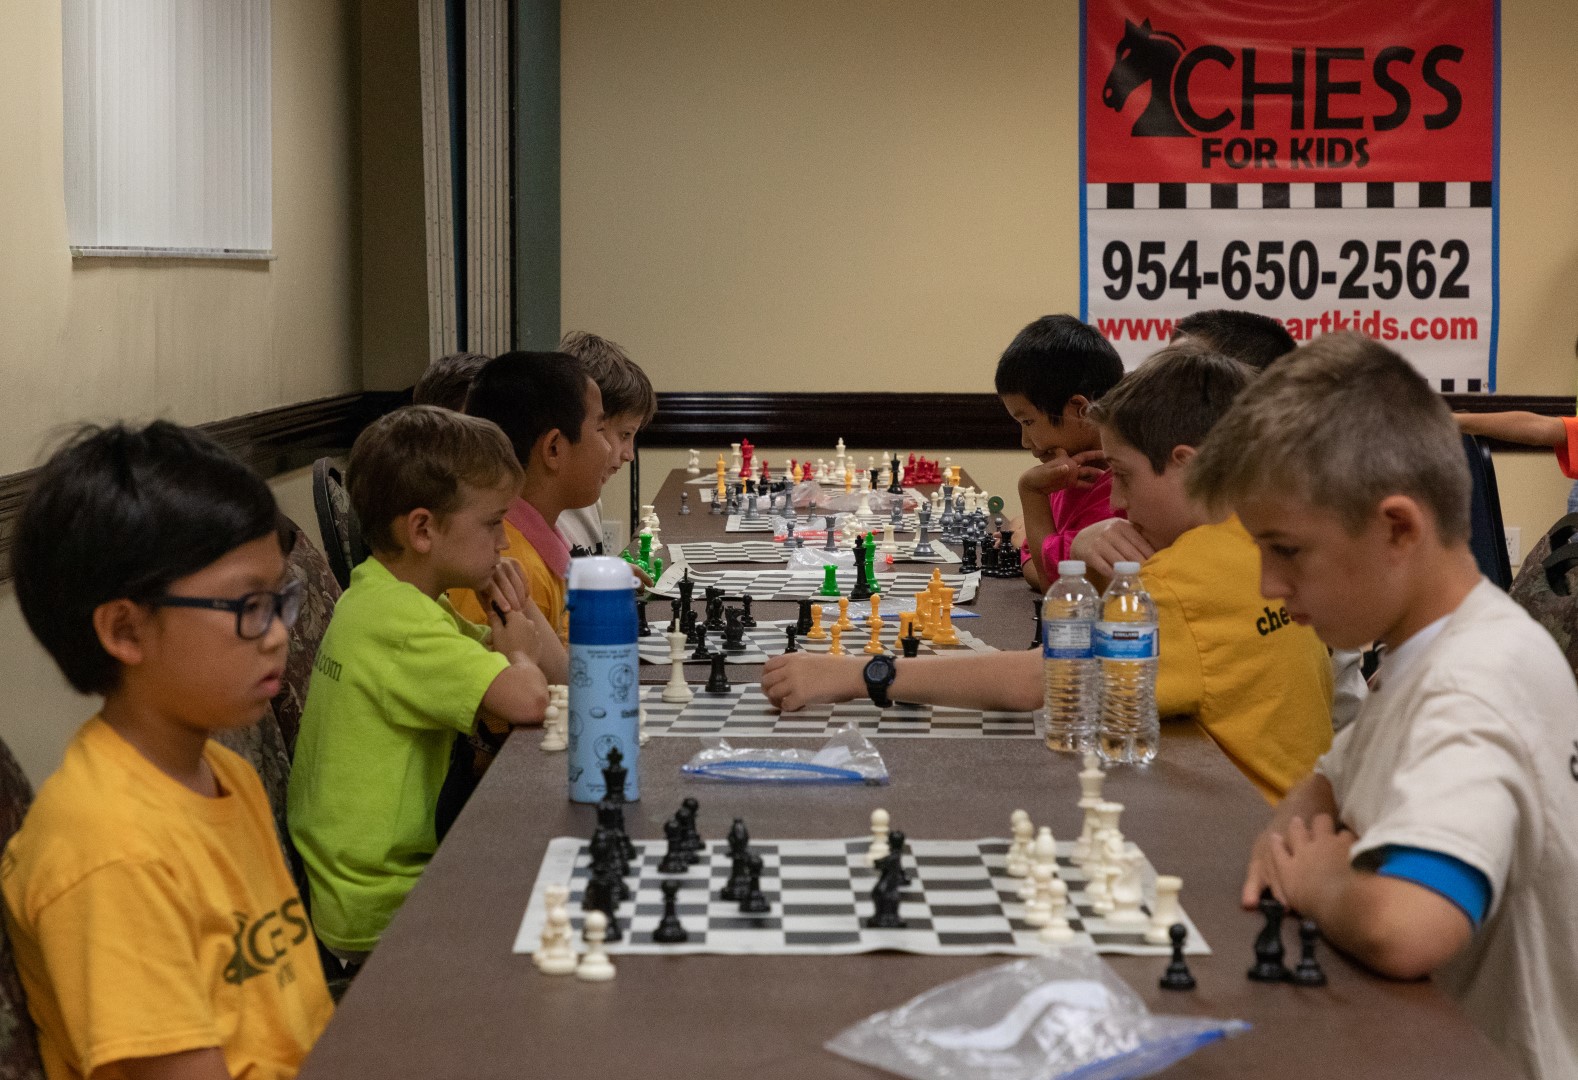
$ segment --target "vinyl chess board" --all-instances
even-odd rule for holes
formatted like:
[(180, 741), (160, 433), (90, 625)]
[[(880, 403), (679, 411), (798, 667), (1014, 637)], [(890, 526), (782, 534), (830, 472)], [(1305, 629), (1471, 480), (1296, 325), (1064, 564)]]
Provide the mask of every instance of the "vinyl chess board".
[[(689, 569), (690, 576), (695, 585), (694, 596), (702, 596), (706, 587), (722, 587), (726, 598), (738, 598), (748, 593), (757, 602), (780, 601), (798, 601), (804, 597), (836, 604), (836, 598), (818, 596), (824, 576), (819, 571), (777, 570), (733, 570), (713, 571)], [(931, 578), (929, 573), (905, 571), (884, 575), (879, 569), (878, 578), (885, 604), (892, 605), (894, 597), (901, 597), (900, 604), (928, 588)], [(967, 604), (973, 600), (981, 578), (978, 572), (967, 575), (942, 574), (942, 585), (954, 590), (954, 603)], [(679, 596), (678, 584), (687, 568), (681, 565), (669, 565), (651, 591), (655, 595), (673, 598)], [(840, 588), (846, 595), (855, 582), (857, 572), (840, 568), (835, 575)]]
[(759, 683), (739, 683), (723, 694), (709, 694), (699, 686), (692, 686), (693, 700), (685, 705), (662, 701), (663, 685), (643, 686), (641, 703), (646, 716), (646, 731), (653, 736), (746, 738), (751, 737), (828, 737), (850, 724), (868, 737), (951, 738), (1036, 738), (1034, 713), (902, 704), (883, 709), (866, 699), (808, 706), (796, 712), (782, 713), (767, 700)]
[[(786, 642), (785, 627), (795, 625), (792, 620), (760, 620), (757, 626), (745, 631), (745, 650), (725, 653), (728, 664), (763, 664), (769, 658), (783, 653)], [(941, 646), (922, 640), (919, 651), (921, 655), (947, 654), (963, 651), (992, 652), (996, 649), (968, 632), (955, 627), (959, 645)], [(664, 666), (670, 665), (670, 651), (666, 639), (654, 629), (654, 634), (637, 640), (641, 663)], [(900, 656), (902, 649), (897, 645), (898, 619), (888, 616), (880, 632), (881, 640), (891, 654)], [(861, 655), (870, 633), (858, 627), (843, 634), (842, 642), (848, 653)], [(797, 642), (801, 650), (810, 653), (828, 653), (831, 643), (830, 638), (811, 640), (800, 634)], [(710, 651), (722, 649), (722, 631), (709, 631), (707, 644)], [(830, 619), (824, 613), (824, 633), (836, 616), (836, 609)], [(693, 648), (687, 645), (686, 653), (687, 659)]]
[[(673, 562), (692, 565), (716, 563), (750, 563), (786, 565), (789, 560), (791, 550), (776, 540), (748, 540), (734, 543), (690, 542), (669, 545)], [(935, 564), (959, 564), (961, 557), (939, 542), (932, 541), (933, 554), (916, 556), (914, 543), (899, 543), (891, 557), (893, 561)], [(875, 558), (878, 566), (885, 566), (889, 555), (881, 551), (880, 546)]]
[[(632, 861), (631, 896), (617, 911), (625, 938), (607, 947), (610, 954), (847, 954), (887, 950), (933, 955), (1042, 954), (1050, 950), (1023, 921), (1025, 905), (1016, 897), (1022, 880), (1005, 873), (1008, 840), (909, 840), (903, 862), (912, 879), (903, 889), (900, 916), (909, 923), (904, 929), (868, 929), (863, 922), (872, 912), (870, 893), (877, 875), (864, 864), (871, 838), (753, 841), (750, 849), (763, 858), (762, 890), (772, 909), (761, 915), (741, 914), (737, 903), (717, 897), (730, 872), (726, 843), (708, 842), (700, 861), (683, 875), (660, 875), (656, 871), (666, 844), (658, 841), (635, 841), (640, 856)], [(545, 891), (551, 885), (568, 885), (573, 938), (579, 944), (582, 924), (581, 901), (589, 875), (589, 846), (579, 838), (561, 837), (550, 841), (514, 944), (515, 954), (536, 950), (545, 920)], [(1085, 892), (1086, 875), (1072, 860), (1072, 842), (1058, 842), (1057, 874), (1069, 888), (1067, 916), (1076, 936), (1067, 947), (1093, 947), (1101, 953), (1167, 956), (1171, 947), (1145, 943), (1143, 929), (1109, 927), (1093, 909)], [(651, 939), (663, 909), (661, 881), (680, 879), (677, 910), (690, 938), (683, 944), (658, 944)], [(1202, 955), (1211, 951), (1190, 918), (1181, 910), (1177, 919), (1189, 929), (1185, 952)], [(1156, 874), (1147, 861), (1142, 873), (1148, 916)]]
[[(748, 519), (737, 513), (727, 515), (725, 529), (726, 533), (753, 532), (773, 532), (773, 519), (761, 511), (756, 519)], [(798, 518), (797, 533), (803, 528), (820, 540), (825, 526), (825, 514), (813, 513), (808, 517), (802, 513)], [(902, 514), (900, 523), (895, 525), (895, 532), (915, 533), (918, 529), (918, 517), (914, 512)], [(883, 525), (891, 522), (891, 516), (877, 515), (862, 523), (871, 527), (867, 531), (875, 531), (880, 535)], [(934, 514), (930, 533), (934, 538), (940, 529)]]

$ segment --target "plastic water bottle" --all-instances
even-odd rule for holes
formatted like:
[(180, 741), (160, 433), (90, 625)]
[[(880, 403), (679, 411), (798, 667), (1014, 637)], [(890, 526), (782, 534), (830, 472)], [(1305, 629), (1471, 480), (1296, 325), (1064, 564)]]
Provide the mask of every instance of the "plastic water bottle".
[(1047, 719), (1046, 746), (1059, 752), (1082, 753), (1094, 746), (1099, 714), (1099, 673), (1093, 650), (1094, 629), (1100, 613), (1100, 597), (1085, 576), (1086, 565), (1080, 560), (1062, 560), (1057, 565), (1059, 576), (1046, 593), (1042, 607), (1042, 632), (1044, 667), (1044, 707)]
[(596, 803), (605, 796), (603, 769), (609, 763), (609, 751), (618, 749), (627, 772), (626, 797), (630, 802), (639, 798), (639, 693), (635, 578), (624, 560), (604, 555), (572, 559), (566, 601), (569, 614), (568, 764), (569, 798), (575, 802)]
[(1097, 751), (1108, 762), (1147, 763), (1156, 757), (1159, 739), (1159, 723), (1155, 694), (1156, 671), (1159, 652), (1159, 637), (1155, 604), (1143, 587), (1138, 562), (1115, 563), (1113, 579), (1101, 598), (1101, 612), (1094, 636), (1094, 652), (1100, 666), (1102, 686), (1100, 720)]

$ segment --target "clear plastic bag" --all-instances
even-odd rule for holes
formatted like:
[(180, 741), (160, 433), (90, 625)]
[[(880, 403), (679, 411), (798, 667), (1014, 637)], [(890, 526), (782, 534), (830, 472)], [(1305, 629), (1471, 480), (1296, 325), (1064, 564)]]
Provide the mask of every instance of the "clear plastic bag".
[(1045, 956), (1027, 958), (982, 971), (935, 988), (890, 1011), (879, 1013), (845, 1030), (825, 1045), (834, 1053), (916, 1080), (1124, 1080), (1152, 1075), (1210, 1043), (1249, 1030), (1244, 1021), (1152, 1015), (1138, 996), (1092, 950), (1064, 948)]
[(852, 783), (882, 785), (888, 783), (889, 776), (883, 759), (872, 743), (852, 725), (840, 729), (818, 750), (783, 748), (735, 748), (725, 739), (704, 739), (702, 750), (681, 767), (684, 773), (698, 778), (737, 782), (768, 782), (807, 784)]

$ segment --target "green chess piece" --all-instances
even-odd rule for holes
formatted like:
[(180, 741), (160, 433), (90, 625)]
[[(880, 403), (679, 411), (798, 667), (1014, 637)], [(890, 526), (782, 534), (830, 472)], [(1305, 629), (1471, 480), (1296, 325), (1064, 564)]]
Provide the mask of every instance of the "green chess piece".
[(824, 568), (824, 579), (818, 595), (836, 597), (841, 596), (836, 576), (836, 566), (828, 563)]
[(661, 578), (664, 567), (664, 560), (660, 557), (653, 557), (650, 574), (654, 582)]
[(642, 532), (639, 538), (640, 556), (636, 563), (650, 574), (652, 570), (652, 549), (653, 539), (650, 532)]
[(868, 533), (866, 549), (866, 557), (867, 575), (870, 593), (878, 596), (881, 592), (875, 568), (875, 555), (878, 543), (877, 533)]

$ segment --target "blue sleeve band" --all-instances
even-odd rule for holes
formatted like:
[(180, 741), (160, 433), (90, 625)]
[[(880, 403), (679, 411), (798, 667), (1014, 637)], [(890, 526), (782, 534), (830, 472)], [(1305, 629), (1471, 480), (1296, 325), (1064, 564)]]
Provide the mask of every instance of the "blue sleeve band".
[(1392, 846), (1386, 848), (1376, 872), (1381, 875), (1407, 880), (1435, 892), (1462, 910), (1476, 930), (1480, 927), (1488, 910), (1492, 892), (1489, 881), (1483, 873), (1459, 859), (1436, 851), (1412, 847)]

